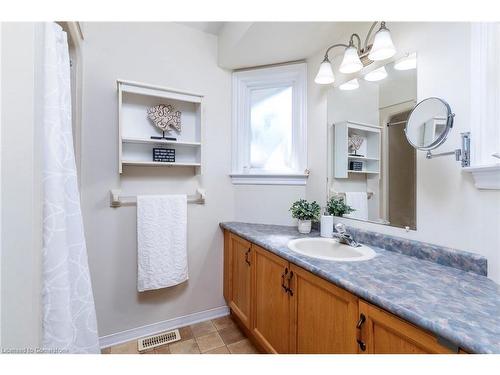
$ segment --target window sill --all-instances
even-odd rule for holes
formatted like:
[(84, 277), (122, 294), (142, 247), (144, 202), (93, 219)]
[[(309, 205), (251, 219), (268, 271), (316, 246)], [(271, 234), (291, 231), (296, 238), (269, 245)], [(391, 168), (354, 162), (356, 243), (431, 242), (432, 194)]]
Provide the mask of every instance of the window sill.
[(471, 173), (474, 179), (475, 187), (479, 189), (500, 190), (500, 162), (495, 164), (485, 165), (466, 167), (462, 169), (465, 172)]
[(304, 173), (276, 174), (251, 174), (232, 173), (230, 176), (234, 185), (306, 185), (309, 174), (308, 173)]

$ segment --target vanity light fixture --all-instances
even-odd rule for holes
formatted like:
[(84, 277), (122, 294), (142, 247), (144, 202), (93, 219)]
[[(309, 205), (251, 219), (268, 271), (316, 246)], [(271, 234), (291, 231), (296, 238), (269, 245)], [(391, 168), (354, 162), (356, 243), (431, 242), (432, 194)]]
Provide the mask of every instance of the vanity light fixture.
[(393, 56), (396, 52), (395, 45), (394, 47), (389, 29), (386, 29), (385, 22), (381, 22), (381, 26), (379, 30), (375, 35), (373, 45), (368, 55), (369, 60), (378, 61), (387, 59)]
[(407, 70), (416, 69), (417, 60), (416, 56), (416, 52), (407, 55), (401, 58), (394, 63), (394, 69), (399, 70)]
[(376, 21), (371, 26), (367, 35), (363, 47), (361, 44), (361, 39), (358, 34), (354, 33), (350, 36), (349, 44), (338, 43), (331, 46), (326, 50), (325, 55), (315, 79), (316, 84), (330, 84), (334, 82), (334, 75), (328, 53), (333, 49), (337, 47), (344, 47), (344, 52), (343, 59), (339, 69), (340, 72), (347, 74), (355, 73), (375, 61), (384, 60), (393, 56), (396, 52), (389, 30), (386, 26), (384, 21), (381, 21), (379, 30), (375, 34), (373, 44), (369, 44), (374, 28), (380, 21)]
[(315, 83), (320, 84), (329, 84), (333, 83), (335, 79), (331, 64), (326, 55), (324, 60), (321, 64), (318, 72), (316, 77), (315, 78)]
[(387, 70), (385, 70), (385, 66), (381, 66), (380, 68), (373, 70), (370, 72), (365, 74), (365, 77), (364, 77), (366, 81), (373, 82), (380, 81), (387, 77)]
[(340, 85), (339, 88), (341, 90), (347, 91), (354, 90), (359, 88), (359, 83), (357, 78), (353, 79)]
[(363, 64), (359, 58), (358, 51), (354, 45), (351, 39), (351, 42), (344, 52), (344, 56), (341, 64), (339, 68), (339, 72), (346, 74), (354, 73), (359, 71), (363, 68)]
[(381, 67), (370, 72), (365, 75), (364, 78), (367, 81), (373, 82), (382, 80), (386, 78), (388, 74), (384, 66)]

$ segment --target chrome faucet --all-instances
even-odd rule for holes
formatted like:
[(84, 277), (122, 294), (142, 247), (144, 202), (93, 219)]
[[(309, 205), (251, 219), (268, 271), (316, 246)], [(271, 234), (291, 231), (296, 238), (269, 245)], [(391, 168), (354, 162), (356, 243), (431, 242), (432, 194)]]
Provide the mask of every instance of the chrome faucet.
[(346, 229), (344, 224), (340, 223), (339, 223), (335, 225), (336, 233), (332, 234), (338, 239), (339, 243), (345, 244), (352, 247), (360, 247), (361, 245), (356, 242), (351, 235), (347, 233)]

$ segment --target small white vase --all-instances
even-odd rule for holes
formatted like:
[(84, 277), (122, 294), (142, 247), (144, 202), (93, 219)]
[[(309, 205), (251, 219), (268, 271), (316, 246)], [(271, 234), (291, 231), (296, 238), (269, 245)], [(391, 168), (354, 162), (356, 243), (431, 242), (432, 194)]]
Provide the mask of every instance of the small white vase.
[(299, 233), (306, 234), (307, 234), (311, 232), (311, 220), (298, 220), (298, 229)]

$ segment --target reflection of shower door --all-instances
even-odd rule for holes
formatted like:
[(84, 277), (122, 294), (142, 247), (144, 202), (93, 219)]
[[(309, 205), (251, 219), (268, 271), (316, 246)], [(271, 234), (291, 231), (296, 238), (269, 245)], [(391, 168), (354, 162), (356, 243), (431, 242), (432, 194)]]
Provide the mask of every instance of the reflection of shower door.
[[(391, 225), (399, 227), (404, 227), (408, 226), (412, 229), (416, 229), (416, 151), (407, 141), (404, 131), (405, 123), (401, 123), (388, 126), (388, 188), (389, 192), (388, 197), (388, 214)], [(389, 122), (392, 123), (405, 122), (409, 114), (409, 110), (401, 113), (391, 116)]]

